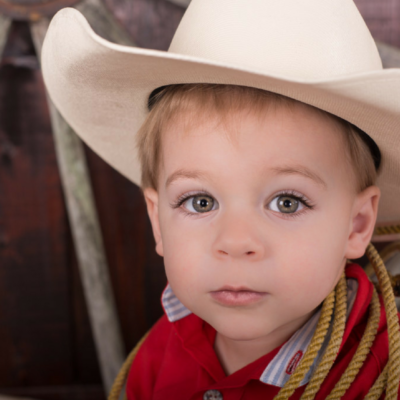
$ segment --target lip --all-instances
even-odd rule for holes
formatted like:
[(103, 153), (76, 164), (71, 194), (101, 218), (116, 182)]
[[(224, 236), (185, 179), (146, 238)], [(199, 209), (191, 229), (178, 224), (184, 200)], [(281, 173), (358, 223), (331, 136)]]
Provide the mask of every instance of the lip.
[(217, 290), (210, 292), (211, 297), (217, 302), (223, 305), (230, 306), (245, 306), (250, 305), (256, 303), (260, 301), (266, 297), (268, 293), (264, 292), (255, 291), (249, 288), (245, 287), (241, 287), (223, 286)]

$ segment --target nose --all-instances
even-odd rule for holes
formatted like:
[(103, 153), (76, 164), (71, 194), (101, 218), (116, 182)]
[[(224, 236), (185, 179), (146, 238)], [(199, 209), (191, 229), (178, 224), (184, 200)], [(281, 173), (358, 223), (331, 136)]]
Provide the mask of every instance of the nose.
[(265, 255), (265, 246), (259, 223), (256, 218), (250, 218), (249, 216), (233, 217), (227, 215), (219, 221), (216, 227), (216, 234), (213, 246), (213, 252), (216, 257), (224, 259), (232, 258), (253, 261), (261, 260)]

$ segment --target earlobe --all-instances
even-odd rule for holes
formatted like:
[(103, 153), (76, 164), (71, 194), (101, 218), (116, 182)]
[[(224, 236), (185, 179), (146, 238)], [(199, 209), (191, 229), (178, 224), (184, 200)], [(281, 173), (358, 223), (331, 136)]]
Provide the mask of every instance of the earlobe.
[(152, 188), (147, 188), (143, 191), (145, 199), (148, 213), (152, 227), (154, 237), (156, 245), (156, 253), (163, 257), (163, 247), (161, 234), (159, 221), (158, 204), (158, 198), (159, 200), (158, 192)]
[(376, 186), (370, 186), (362, 192), (358, 194), (354, 204), (351, 228), (348, 240), (347, 252), (345, 256), (349, 259), (355, 259), (363, 256), (366, 248), (372, 237), (377, 217), (380, 194), (380, 189)]

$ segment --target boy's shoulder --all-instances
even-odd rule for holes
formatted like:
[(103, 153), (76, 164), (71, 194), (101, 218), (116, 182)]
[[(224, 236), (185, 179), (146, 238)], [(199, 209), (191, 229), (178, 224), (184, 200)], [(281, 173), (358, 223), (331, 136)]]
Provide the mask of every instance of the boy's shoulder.
[(135, 359), (135, 363), (139, 359), (144, 357), (149, 360), (151, 359), (154, 362), (165, 350), (170, 340), (170, 337), (173, 332), (173, 325), (169, 321), (165, 313), (152, 327), (147, 337), (142, 345), (139, 350)]
[[(189, 378), (198, 376), (198, 363), (193, 361), (190, 346), (190, 337), (198, 332), (204, 332), (204, 321), (195, 315), (191, 314), (181, 320), (170, 322), (164, 314), (153, 327), (136, 355), (129, 372), (126, 388), (128, 399), (141, 400), (154, 398), (156, 392), (160, 398), (171, 398), (172, 392), (178, 397), (183, 393), (193, 391), (193, 383)], [(207, 344), (212, 348), (210, 344), (207, 339)], [(197, 347), (194, 341), (192, 346)]]

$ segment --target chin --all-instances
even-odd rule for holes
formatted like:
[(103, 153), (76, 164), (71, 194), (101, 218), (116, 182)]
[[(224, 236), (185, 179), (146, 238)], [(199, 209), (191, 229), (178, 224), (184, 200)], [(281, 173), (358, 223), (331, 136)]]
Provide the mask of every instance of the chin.
[(228, 319), (221, 318), (216, 321), (207, 321), (218, 333), (232, 340), (244, 341), (249, 340), (254, 340), (265, 336), (269, 334), (273, 331), (275, 327), (271, 326), (266, 326), (266, 323), (262, 326), (258, 323), (252, 320), (241, 319), (241, 318), (237, 320), (233, 319), (228, 320)]

